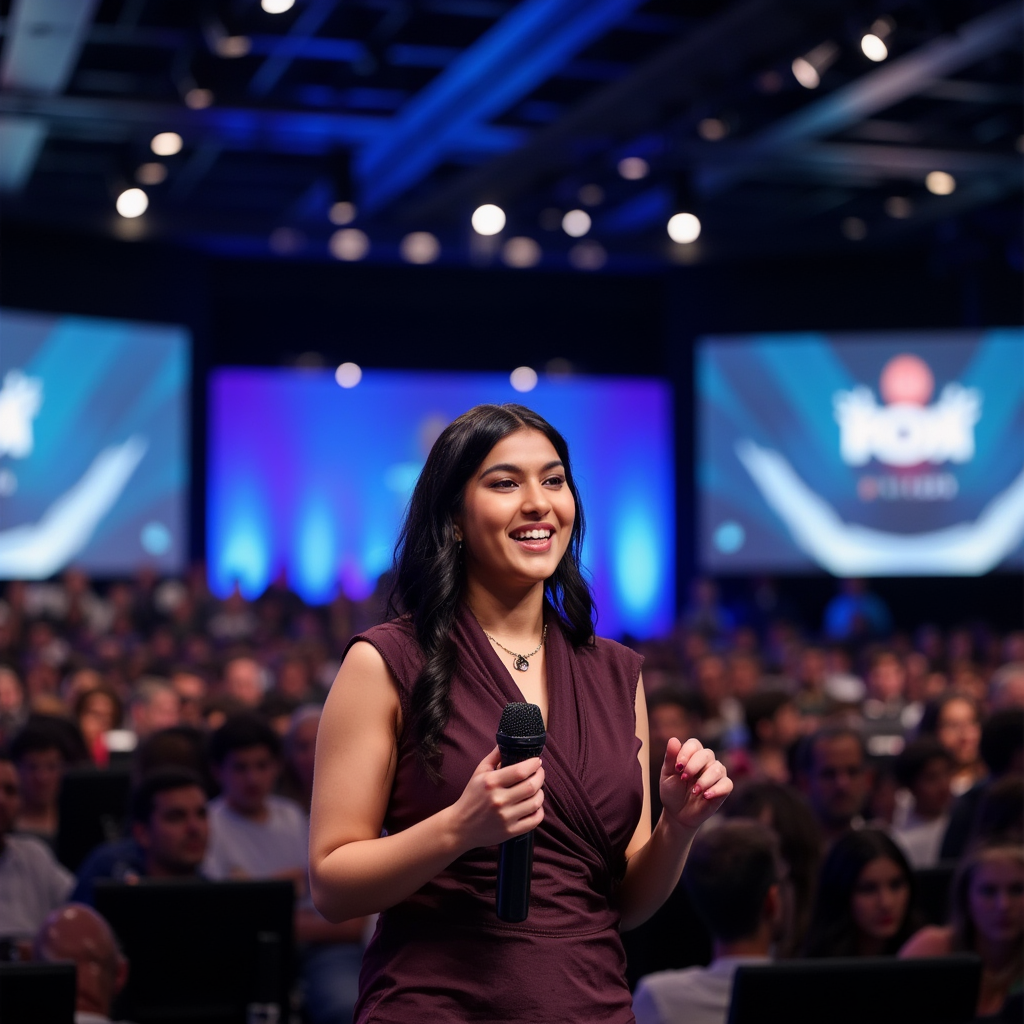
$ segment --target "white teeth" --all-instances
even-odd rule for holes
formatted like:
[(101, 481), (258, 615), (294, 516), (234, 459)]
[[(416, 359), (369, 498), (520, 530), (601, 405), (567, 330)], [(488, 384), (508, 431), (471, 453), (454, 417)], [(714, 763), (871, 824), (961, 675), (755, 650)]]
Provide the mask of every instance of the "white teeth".
[(522, 532), (515, 535), (514, 539), (518, 540), (535, 539), (547, 539), (551, 536), (551, 532), (547, 530), (532, 530), (530, 531)]

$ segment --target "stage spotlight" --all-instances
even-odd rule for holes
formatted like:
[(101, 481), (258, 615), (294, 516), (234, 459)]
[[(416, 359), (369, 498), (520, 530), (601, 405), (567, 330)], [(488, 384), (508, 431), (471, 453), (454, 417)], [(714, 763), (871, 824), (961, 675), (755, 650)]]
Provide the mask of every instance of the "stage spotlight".
[(147, 194), (141, 188), (130, 188), (120, 193), (116, 201), (116, 210), (123, 218), (135, 218), (140, 216), (146, 211), (149, 202)]
[(697, 133), (706, 141), (720, 141), (728, 135), (729, 128), (726, 122), (718, 118), (704, 118), (697, 124)]
[(701, 232), (701, 224), (699, 219), (696, 215), (686, 212), (674, 214), (669, 220), (667, 226), (667, 232), (673, 241), (680, 244), (687, 244), (696, 241)]
[(172, 156), (178, 154), (181, 150), (183, 146), (183, 141), (181, 136), (175, 132), (163, 132), (154, 136), (150, 143), (150, 147), (153, 153), (159, 156)]
[(370, 251), (370, 241), (368, 237), (363, 231), (353, 228), (341, 228), (330, 237), (329, 246), (331, 254), (337, 259), (348, 262), (361, 261)]
[(357, 208), (354, 203), (347, 201), (341, 201), (333, 203), (328, 214), (330, 222), (338, 226), (344, 226), (353, 222), (357, 216)]
[(862, 51), (867, 58), (875, 62), (880, 62), (885, 60), (888, 56), (888, 49), (883, 39), (873, 33), (867, 33), (862, 38), (860, 43)]
[(791, 65), (792, 73), (800, 85), (808, 89), (815, 89), (820, 85), (821, 77), (837, 58), (839, 54), (839, 47), (831, 41), (826, 41), (802, 56), (796, 58)]
[(579, 209), (575, 209), (567, 212), (562, 219), (562, 228), (570, 237), (579, 238), (584, 236), (589, 232), (592, 222), (590, 216), (586, 211)]
[(506, 215), (500, 207), (492, 204), (483, 204), (474, 211), (471, 221), (473, 229), (479, 234), (489, 236), (500, 233), (506, 224)]
[(527, 366), (522, 366), (513, 370), (510, 376), (510, 382), (512, 387), (519, 392), (528, 392), (533, 390), (536, 386), (538, 382), (538, 375), (535, 370)]
[(335, 373), (335, 379), (338, 385), (346, 389), (352, 389), (360, 383), (362, 376), (362, 370), (355, 362), (344, 362), (337, 367)]
[(647, 161), (640, 157), (634, 156), (622, 158), (618, 163), (617, 168), (621, 177), (627, 180), (639, 180), (645, 178), (649, 173), (650, 167)]
[(294, 6), (295, 0), (261, 0), (261, 8), (267, 13), (274, 14), (278, 14), (286, 12)]
[(421, 265), (432, 263), (439, 257), (441, 249), (438, 239), (432, 234), (428, 232), (413, 232), (403, 237), (399, 248), (402, 259), (409, 263)]
[(950, 195), (956, 189), (956, 179), (950, 174), (943, 171), (932, 171), (925, 177), (925, 185), (929, 192), (935, 195), (942, 196)]
[(196, 110), (206, 109), (212, 105), (214, 101), (214, 95), (211, 90), (203, 88), (196, 87), (190, 89), (185, 93), (184, 100), (185, 104), (191, 109)]

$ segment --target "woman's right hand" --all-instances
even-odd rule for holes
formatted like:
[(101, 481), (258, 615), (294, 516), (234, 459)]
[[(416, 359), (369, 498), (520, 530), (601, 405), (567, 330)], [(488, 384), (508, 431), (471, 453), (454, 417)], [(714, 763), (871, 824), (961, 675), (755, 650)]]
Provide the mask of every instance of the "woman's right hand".
[(460, 797), (452, 807), (458, 844), (464, 850), (492, 846), (530, 831), (543, 822), (543, 784), (545, 775), (540, 758), (532, 758), (500, 768), (500, 749), (496, 747), (479, 763)]

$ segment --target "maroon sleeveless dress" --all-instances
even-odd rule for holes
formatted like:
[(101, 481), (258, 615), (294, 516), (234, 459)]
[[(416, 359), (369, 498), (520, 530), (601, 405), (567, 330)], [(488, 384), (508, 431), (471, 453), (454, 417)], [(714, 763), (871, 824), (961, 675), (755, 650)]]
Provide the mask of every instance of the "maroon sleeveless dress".
[[(615, 896), (625, 865), (625, 851), (640, 818), (643, 796), (634, 703), (642, 657), (614, 642), (598, 638), (595, 648), (573, 649), (549, 609), (546, 660), (549, 707), (545, 765), (545, 821), (536, 829), (529, 918), (521, 924), (500, 923), (494, 911), (498, 847), (475, 849), (462, 856), (413, 895), (382, 913), (364, 958), (356, 1014), (358, 1024), (519, 1024), (633, 1024)], [(464, 608), (455, 626), (461, 664), (452, 682), (452, 713), (442, 742), (443, 780), (435, 785), (422, 772), (408, 727), (399, 740), (397, 768), (384, 827), (394, 834), (456, 802), (480, 760), (491, 751), (504, 704), (524, 699), (471, 613)], [(409, 620), (399, 619), (371, 629), (351, 641), (368, 641), (382, 654), (398, 685), (404, 721), (410, 722), (410, 694), (424, 660)]]

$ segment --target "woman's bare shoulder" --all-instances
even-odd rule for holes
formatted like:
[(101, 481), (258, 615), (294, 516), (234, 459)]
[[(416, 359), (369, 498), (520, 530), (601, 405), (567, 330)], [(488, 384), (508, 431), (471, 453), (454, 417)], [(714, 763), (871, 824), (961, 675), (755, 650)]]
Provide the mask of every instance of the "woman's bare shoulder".
[(900, 950), (898, 956), (906, 958), (923, 957), (948, 955), (952, 951), (953, 939), (953, 931), (951, 926), (925, 926), (913, 935)]

